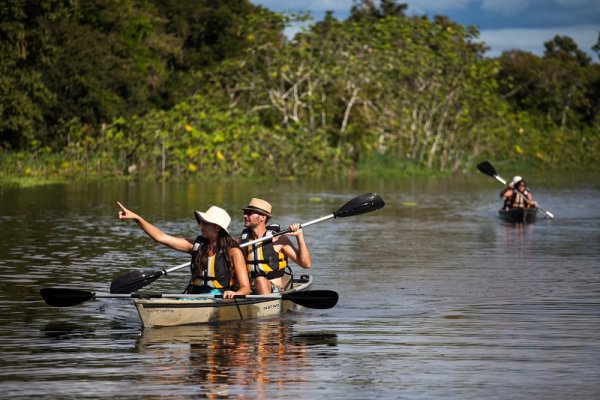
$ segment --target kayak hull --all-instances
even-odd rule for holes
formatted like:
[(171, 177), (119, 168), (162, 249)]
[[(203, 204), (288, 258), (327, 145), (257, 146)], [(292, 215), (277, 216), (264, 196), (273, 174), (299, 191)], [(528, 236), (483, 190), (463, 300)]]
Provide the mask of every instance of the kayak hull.
[[(188, 299), (184, 298), (178, 299), (161, 298), (151, 299), (135, 299), (134, 303), (144, 328), (189, 325), (208, 324), (232, 321), (259, 319), (278, 316), (288, 311), (302, 308), (288, 299), (262, 299), (254, 297), (250, 299), (214, 299), (210, 298)], [(281, 293), (291, 293), (309, 290), (314, 282), (311, 275), (303, 275), (294, 280), (293, 288)]]
[(508, 210), (502, 209), (499, 210), (499, 216), (502, 220), (506, 222), (517, 223), (531, 223), (537, 221), (537, 209), (533, 208), (512, 208)]

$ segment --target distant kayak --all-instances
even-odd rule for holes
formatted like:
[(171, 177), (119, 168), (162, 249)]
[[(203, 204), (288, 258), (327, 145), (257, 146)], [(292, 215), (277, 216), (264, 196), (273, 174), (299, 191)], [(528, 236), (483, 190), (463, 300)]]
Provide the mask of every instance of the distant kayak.
[(512, 208), (508, 210), (502, 209), (499, 210), (499, 217), (503, 220), (507, 222), (516, 223), (534, 223), (537, 219), (537, 208)]

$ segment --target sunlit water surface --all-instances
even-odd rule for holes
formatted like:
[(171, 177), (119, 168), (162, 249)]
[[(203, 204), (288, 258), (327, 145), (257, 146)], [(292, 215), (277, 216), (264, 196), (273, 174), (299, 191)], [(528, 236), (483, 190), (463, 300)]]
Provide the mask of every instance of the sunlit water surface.
[[(500, 186), (488, 177), (476, 173), (467, 177), (344, 182), (283, 182), (252, 185), (245, 183), (84, 183), (27, 188), (0, 188), (0, 352), (0, 393), (6, 398), (129, 398), (133, 397), (287, 399), (396, 399), (467, 398), (528, 399), (600, 399), (600, 183), (597, 176), (569, 174), (533, 177), (536, 198), (557, 216), (554, 220), (542, 219), (531, 225), (505, 224), (496, 218)], [(275, 220), (284, 226), (328, 215), (352, 198), (366, 192), (378, 192), (387, 203), (384, 209), (359, 216), (329, 220), (304, 229), (311, 250), (316, 289), (333, 289), (341, 295), (337, 307), (327, 310), (304, 309), (273, 320), (190, 327), (143, 329), (130, 301), (117, 299), (87, 302), (71, 308), (48, 307), (39, 296), (40, 287), (58, 286), (107, 291), (112, 278), (136, 269), (159, 269), (185, 263), (185, 256), (154, 244), (132, 223), (118, 221), (115, 201), (120, 200), (169, 233), (193, 238), (198, 231), (191, 211), (215, 204), (226, 207), (234, 218), (232, 231), (242, 230), (241, 209), (253, 196), (268, 199), (274, 205)], [(179, 292), (187, 280), (185, 268), (153, 283), (155, 291)]]

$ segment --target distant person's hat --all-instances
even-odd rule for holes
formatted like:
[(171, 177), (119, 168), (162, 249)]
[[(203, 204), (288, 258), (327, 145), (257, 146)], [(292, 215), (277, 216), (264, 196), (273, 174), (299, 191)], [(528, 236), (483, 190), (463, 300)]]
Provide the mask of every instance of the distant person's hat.
[(243, 208), (243, 211), (248, 212), (248, 211), (264, 215), (268, 217), (272, 217), (271, 212), (272, 208), (270, 203), (261, 199), (256, 198), (252, 198), (250, 202), (247, 207)]
[(514, 176), (512, 180), (512, 183), (513, 185), (522, 180), (524, 179), (520, 176)]
[(219, 207), (215, 206), (211, 206), (206, 212), (194, 211), (194, 214), (198, 222), (199, 223), (203, 222), (210, 223), (217, 225), (227, 232), (229, 235), (228, 228), (231, 221), (231, 218), (227, 212), (223, 209)]

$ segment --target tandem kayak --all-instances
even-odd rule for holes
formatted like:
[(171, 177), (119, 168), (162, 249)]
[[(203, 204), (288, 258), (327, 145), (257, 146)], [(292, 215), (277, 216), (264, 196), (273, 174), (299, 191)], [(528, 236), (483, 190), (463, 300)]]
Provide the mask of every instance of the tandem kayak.
[(503, 209), (499, 209), (499, 217), (506, 222), (517, 223), (531, 223), (537, 220), (537, 208), (512, 208), (507, 210)]
[[(282, 297), (265, 296), (262, 298), (258, 295), (237, 299), (207, 298), (163, 298), (135, 299), (134, 303), (143, 324), (144, 328), (204, 324), (264, 318), (278, 316), (290, 310), (300, 309), (302, 301), (298, 301), (297, 297), (302, 298), (305, 291), (307, 295), (315, 292), (307, 292), (313, 284), (313, 278), (309, 275), (302, 275), (298, 278), (294, 278), (292, 288), (283, 292), (274, 294)], [(312, 296), (306, 299), (312, 303), (307, 306), (317, 306), (318, 299)], [(323, 299), (323, 301), (330, 301), (330, 299)]]
[(178, 294), (137, 292), (128, 294), (122, 293), (104, 293), (81, 289), (63, 288), (42, 288), (40, 292), (44, 300), (48, 305), (56, 307), (68, 307), (77, 305), (89, 300), (109, 298), (110, 299), (132, 299), (144, 327), (156, 327), (205, 324), (253, 319), (278, 316), (289, 310), (298, 309), (302, 307), (320, 309), (326, 309), (334, 307), (338, 300), (338, 295), (335, 291), (327, 290), (309, 290), (314, 282), (312, 276), (304, 274), (298, 278), (294, 278), (290, 289), (277, 293), (262, 295), (237, 295), (232, 299), (224, 299), (223, 295), (201, 294)]

